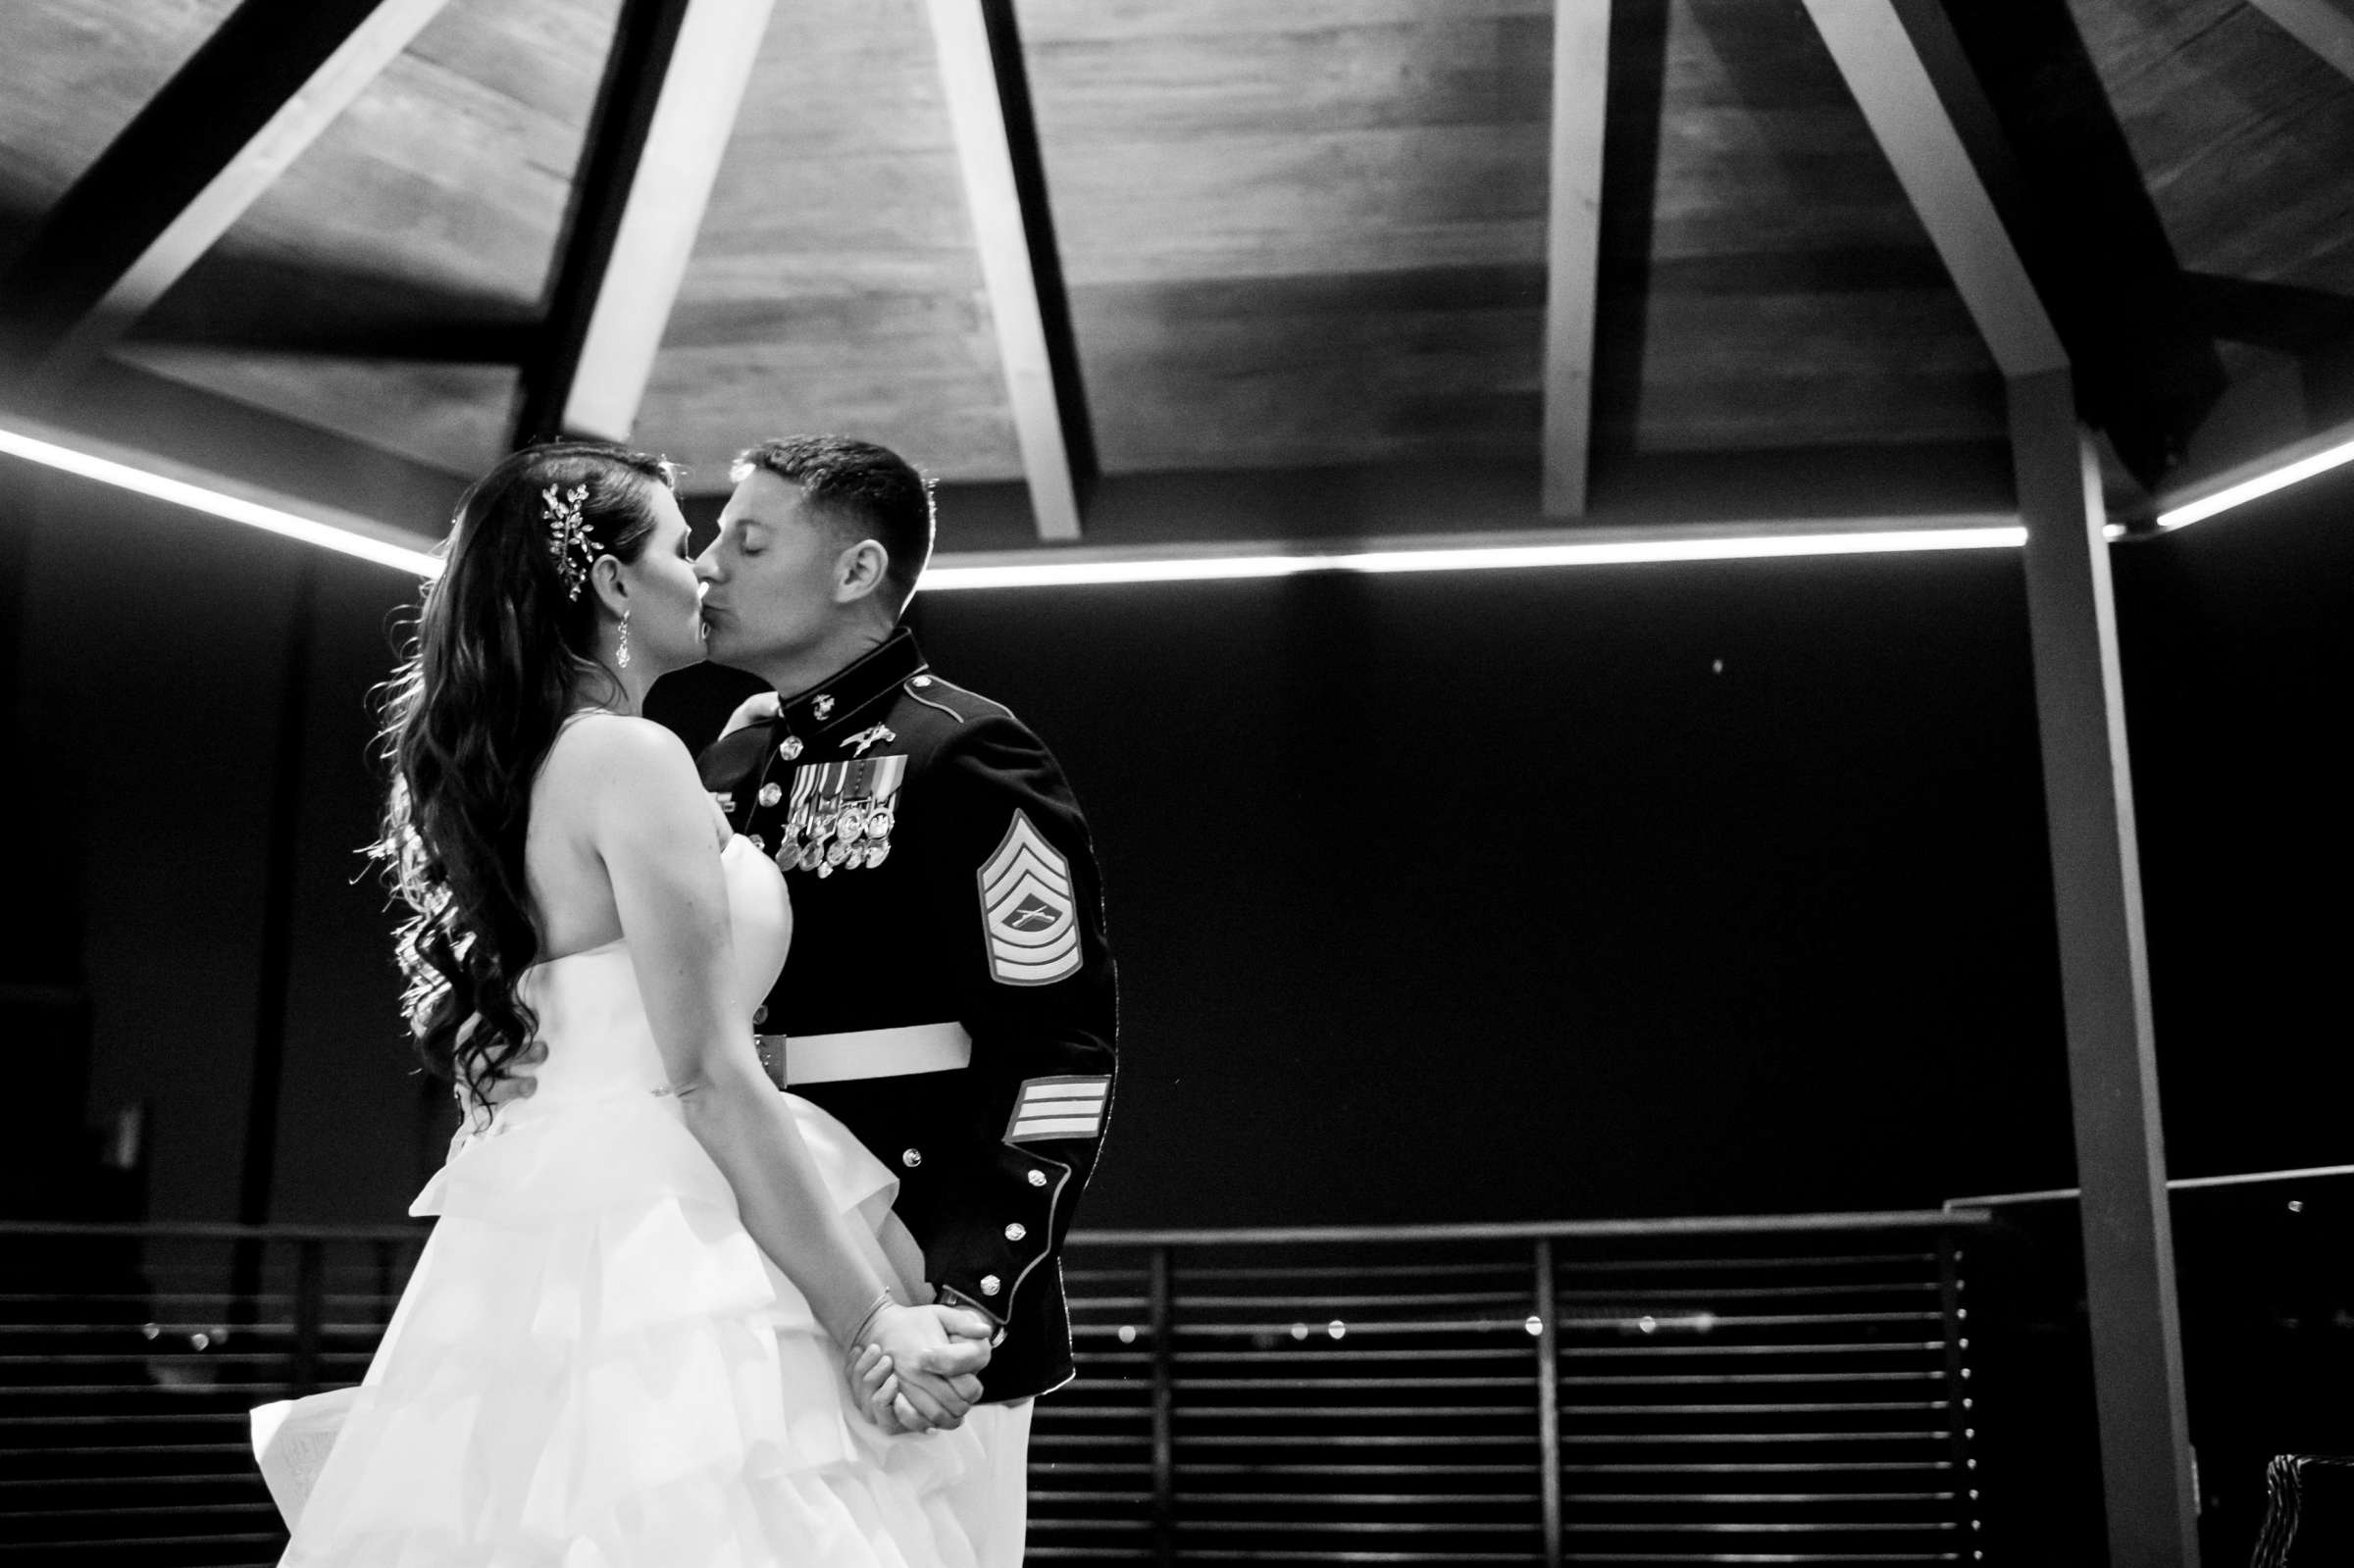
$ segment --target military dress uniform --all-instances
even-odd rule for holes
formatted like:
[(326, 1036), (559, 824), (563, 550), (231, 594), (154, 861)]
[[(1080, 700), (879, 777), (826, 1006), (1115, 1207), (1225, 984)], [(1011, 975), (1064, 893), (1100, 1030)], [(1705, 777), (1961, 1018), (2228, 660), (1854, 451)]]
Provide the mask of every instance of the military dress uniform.
[(838, 1116), (901, 1181), (896, 1210), (922, 1249), (930, 1282), (944, 1298), (978, 1308), (1004, 1330), (982, 1378), (985, 1403), (1024, 1402), (1070, 1380), (1072, 1344), (1057, 1253), (1100, 1148), (1113, 1087), (1117, 999), (1092, 843), (1076, 800), (1046, 746), (1006, 709), (936, 677), (905, 628), (826, 682), (783, 702), (777, 716), (724, 735), (702, 757), (701, 776), (733, 825), (786, 870), (795, 915), (789, 961), (756, 1019), (763, 1062), (780, 1083)]

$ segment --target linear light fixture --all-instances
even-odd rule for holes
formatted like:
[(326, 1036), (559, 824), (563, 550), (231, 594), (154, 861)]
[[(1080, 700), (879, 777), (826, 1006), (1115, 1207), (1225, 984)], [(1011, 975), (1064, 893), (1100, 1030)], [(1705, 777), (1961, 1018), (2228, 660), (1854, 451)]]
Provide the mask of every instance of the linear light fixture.
[(305, 516), (215, 485), (226, 481), (202, 482), (156, 472), (152, 469), (0, 424), (0, 452), (102, 483), (424, 577), (437, 576), (441, 562), (426, 550), (384, 535), (394, 533), (356, 516), (338, 515), (322, 508), (319, 516)]
[(2161, 530), (2178, 529), (2210, 518), (2354, 461), (2354, 438), (2346, 437), (2342, 429), (2321, 439), (2326, 443), (2317, 450), (2160, 512), (2156, 521)]
[(1418, 543), (1411, 546), (1322, 552), (1272, 547), (1239, 554), (1070, 557), (1058, 552), (989, 558), (944, 556), (926, 573), (922, 586), (931, 591), (1258, 579), (1335, 572), (1380, 574), (1755, 559), (2021, 547), (2026, 535), (2022, 526), (1990, 521), (1939, 528), (1635, 536), (1596, 539), (1553, 538), (1538, 542), (1472, 544)]

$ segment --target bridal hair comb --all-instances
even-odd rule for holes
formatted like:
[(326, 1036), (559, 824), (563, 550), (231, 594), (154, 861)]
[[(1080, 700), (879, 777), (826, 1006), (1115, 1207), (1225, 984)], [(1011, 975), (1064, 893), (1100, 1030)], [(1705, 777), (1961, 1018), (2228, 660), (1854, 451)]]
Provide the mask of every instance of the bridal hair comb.
[(586, 585), (597, 553), (589, 537), (581, 510), (589, 490), (585, 482), (560, 491), (559, 486), (551, 483), (542, 493), (542, 520), (549, 531), (547, 547), (555, 562), (569, 601), (577, 601)]

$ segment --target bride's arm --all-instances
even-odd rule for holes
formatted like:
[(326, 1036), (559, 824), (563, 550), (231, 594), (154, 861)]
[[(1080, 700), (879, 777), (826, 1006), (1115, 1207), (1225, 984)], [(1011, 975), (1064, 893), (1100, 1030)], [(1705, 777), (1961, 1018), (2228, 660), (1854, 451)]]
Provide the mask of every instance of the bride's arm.
[[(839, 1344), (877, 1342), (902, 1367), (942, 1364), (932, 1353), (948, 1346), (939, 1316), (897, 1305), (852, 1238), (848, 1219), (832, 1203), (793, 1115), (758, 1064), (748, 1020), (736, 1015), (731, 921), (709, 804), (684, 745), (653, 724), (602, 723), (582, 736), (591, 840), (609, 876), (622, 928), (669, 1079), (684, 1107), (686, 1124), (731, 1184), (746, 1230), (805, 1296)], [(987, 1360), (984, 1343), (971, 1367)]]

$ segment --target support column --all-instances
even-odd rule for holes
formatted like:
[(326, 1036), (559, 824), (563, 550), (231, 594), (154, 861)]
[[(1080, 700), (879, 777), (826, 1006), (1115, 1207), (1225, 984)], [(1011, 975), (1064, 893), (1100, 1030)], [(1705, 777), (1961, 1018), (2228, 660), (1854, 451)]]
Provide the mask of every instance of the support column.
[(2111, 1561), (2115, 1568), (2197, 1568), (2199, 1555), (2137, 848), (2115, 611), (2097, 462), (2077, 422), (2070, 374), (2056, 369), (2011, 379), (2010, 413), (2020, 507), (2027, 531), (2024, 562), (2061, 961), (2086, 1278)]

